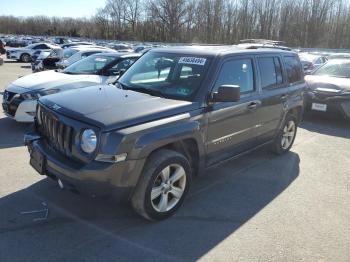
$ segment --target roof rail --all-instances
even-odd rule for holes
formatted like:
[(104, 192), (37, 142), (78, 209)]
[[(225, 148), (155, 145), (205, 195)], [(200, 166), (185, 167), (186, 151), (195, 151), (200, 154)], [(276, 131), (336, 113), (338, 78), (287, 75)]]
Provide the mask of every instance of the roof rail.
[(244, 39), (239, 41), (241, 42), (239, 43), (244, 43), (259, 44), (276, 45), (285, 45), (286, 43), (287, 42), (276, 40), (260, 39)]
[(184, 45), (193, 46), (231, 46), (233, 45), (218, 44), (214, 44), (198, 43), (188, 43), (190, 44), (186, 44)]

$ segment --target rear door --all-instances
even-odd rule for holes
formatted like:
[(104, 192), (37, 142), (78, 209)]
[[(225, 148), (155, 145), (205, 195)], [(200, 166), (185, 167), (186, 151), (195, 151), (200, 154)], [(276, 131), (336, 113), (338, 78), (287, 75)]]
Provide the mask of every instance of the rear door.
[(261, 90), (261, 108), (258, 113), (258, 117), (261, 121), (258, 134), (259, 143), (261, 144), (271, 140), (276, 132), (283, 117), (284, 108), (286, 108), (286, 102), (288, 98), (288, 84), (283, 73), (283, 66), (282, 57), (277, 54), (256, 56), (259, 75), (259, 83)]
[(221, 68), (212, 92), (216, 92), (220, 85), (239, 85), (241, 89), (241, 99), (237, 102), (221, 102), (213, 104), (210, 108), (208, 114), (207, 137), (206, 150), (207, 148), (207, 165), (211, 165), (236, 155), (256, 146), (257, 142), (257, 130), (259, 126), (259, 120), (257, 115), (260, 105), (258, 90), (256, 84), (255, 66), (253, 57), (248, 56), (231, 58), (224, 61)]

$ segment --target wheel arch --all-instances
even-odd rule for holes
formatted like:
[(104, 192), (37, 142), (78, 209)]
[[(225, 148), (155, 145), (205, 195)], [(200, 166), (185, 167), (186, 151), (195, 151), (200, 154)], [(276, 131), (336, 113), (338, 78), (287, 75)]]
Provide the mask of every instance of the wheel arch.
[(286, 113), (293, 115), (297, 120), (298, 125), (302, 120), (303, 118), (303, 107), (301, 106), (297, 106), (292, 108)]
[(197, 175), (199, 170), (200, 160), (200, 151), (196, 139), (192, 138), (186, 138), (184, 139), (175, 141), (164, 145), (151, 151), (148, 156), (147, 159), (160, 150), (165, 149), (175, 151), (183, 155), (187, 158), (190, 163), (192, 169), (192, 173), (193, 175)]
[(201, 171), (204, 166), (205, 147), (199, 121), (191, 121), (189, 122), (181, 123), (154, 130), (138, 138), (135, 142), (131, 155), (131, 159), (147, 159), (155, 152), (161, 149), (169, 149), (183, 154), (189, 161), (194, 170), (193, 173), (196, 174)]

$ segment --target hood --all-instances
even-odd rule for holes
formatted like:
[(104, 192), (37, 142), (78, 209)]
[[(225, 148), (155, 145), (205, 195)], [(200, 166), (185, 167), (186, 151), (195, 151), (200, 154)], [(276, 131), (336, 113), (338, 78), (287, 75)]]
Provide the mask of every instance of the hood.
[(308, 87), (314, 90), (318, 89), (322, 91), (327, 91), (331, 92), (335, 90), (339, 92), (344, 91), (350, 91), (350, 79), (346, 78), (341, 78), (326, 76), (308, 75), (304, 77), (308, 85)]
[(98, 86), (89, 87), (79, 90), (73, 90), (44, 97), (40, 99), (41, 103), (50, 108), (54, 108), (57, 112), (67, 116), (99, 127), (105, 130), (114, 130), (123, 128), (183, 113), (198, 109), (199, 103), (161, 98), (142, 93), (136, 92), (129, 90), (122, 90), (112, 85)]
[[(25, 89), (26, 91), (46, 89), (57, 88), (58, 86), (70, 84), (76, 82), (91, 80), (93, 78), (86, 75), (71, 75), (57, 72), (53, 71), (44, 71), (42, 72), (36, 73), (25, 76), (18, 79), (13, 82), (12, 85)], [(98, 82), (93, 80), (90, 82)]]

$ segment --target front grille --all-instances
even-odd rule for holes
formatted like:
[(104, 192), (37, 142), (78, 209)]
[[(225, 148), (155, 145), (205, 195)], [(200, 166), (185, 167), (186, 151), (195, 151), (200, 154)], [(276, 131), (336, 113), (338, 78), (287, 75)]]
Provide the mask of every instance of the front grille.
[(13, 118), (16, 114), (17, 109), (19, 105), (23, 100), (23, 98), (19, 95), (15, 93), (11, 92), (5, 90), (4, 94), (3, 95), (3, 101), (2, 106), (3, 110), (6, 114), (12, 116)]
[(16, 94), (17, 93), (10, 92), (6, 90), (5, 91), (3, 95), (4, 102), (10, 102), (12, 99)]
[(315, 97), (316, 98), (320, 100), (327, 100), (329, 99), (340, 95), (340, 93), (336, 92), (329, 92), (318, 90), (314, 90), (313, 93)]
[(75, 133), (74, 128), (60, 121), (54, 114), (43, 107), (39, 104), (37, 114), (37, 122), (38, 130), (44, 138), (48, 145), (54, 150), (68, 157), (72, 156), (72, 147), (74, 135)]

